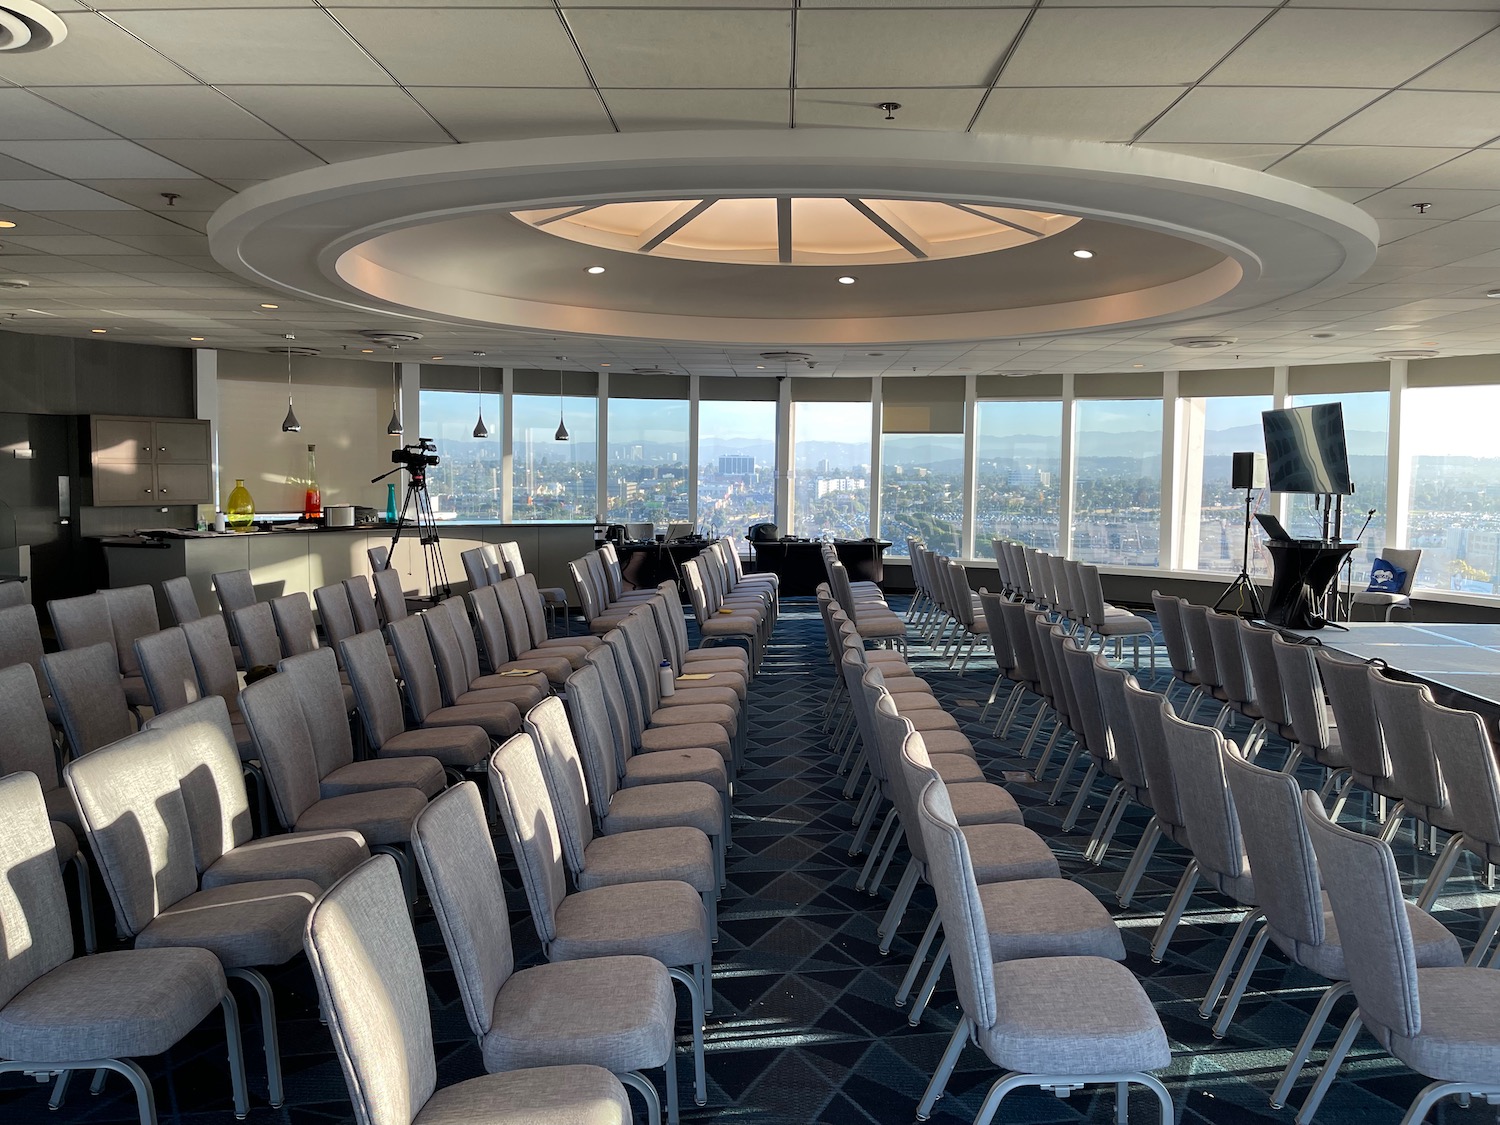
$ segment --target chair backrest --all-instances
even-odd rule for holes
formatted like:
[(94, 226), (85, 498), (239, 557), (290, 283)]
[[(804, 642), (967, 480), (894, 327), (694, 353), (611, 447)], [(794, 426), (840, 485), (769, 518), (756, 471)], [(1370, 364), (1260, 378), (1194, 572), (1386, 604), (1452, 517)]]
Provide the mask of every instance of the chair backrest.
[(1240, 706), (1257, 702), (1256, 687), (1252, 680), (1241, 643), (1240, 617), (1211, 610), (1205, 616), (1220, 682), (1231, 702)]
[(1101, 579), (1097, 565), (1079, 563), (1073, 565), (1079, 580), (1080, 593), (1083, 599), (1085, 621), (1091, 626), (1098, 627), (1106, 621), (1107, 614)]
[(1431, 817), (1442, 823), (1448, 800), (1438, 760), (1429, 741), (1423, 718), (1422, 703), (1432, 701), (1431, 693), (1425, 685), (1388, 678), (1379, 667), (1369, 666), (1366, 670), (1371, 698), (1391, 765), (1391, 781), (1414, 815), (1425, 820)]
[(1403, 595), (1409, 595), (1412, 589), (1423, 549), (1417, 548), (1404, 549), (1386, 546), (1381, 549), (1380, 557), (1405, 570), (1405, 574), (1399, 593)]
[(396, 652), (409, 707), (418, 723), (424, 722), (429, 714), (443, 706), (442, 694), (434, 656), (424, 621), (418, 616), (410, 616), (392, 622), (388, 627), (387, 633)]
[(0, 740), (0, 776), (18, 772), (34, 773), (46, 789), (56, 788), (60, 783), (51, 727), (35, 677), (26, 664), (0, 668), (0, 729), (6, 733)]
[(1474, 712), (1447, 708), (1425, 697), (1418, 703), (1429, 744), (1435, 753), (1446, 788), (1450, 817), (1470, 843), (1500, 846), (1500, 770), (1484, 718)]
[(481, 1038), (492, 1028), (497, 995), (514, 970), (514, 954), (510, 936), (510, 924), (504, 889), (480, 791), (472, 781), (464, 781), (434, 798), (416, 819), (412, 837), (413, 848), (452, 963), (471, 1030)]
[(1018, 682), (1030, 685), (1038, 682), (1035, 635), (1030, 625), (1027, 605), (1019, 602), (1007, 602), (999, 606), (1010, 650), (1012, 666), (1008, 674)]
[(178, 576), (163, 581), (162, 588), (174, 624), (180, 625), (188, 621), (195, 620), (203, 615), (193, 589), (191, 579), (185, 576)]
[(1364, 662), (1340, 659), (1320, 647), (1315, 655), (1322, 682), (1338, 728), (1340, 746), (1355, 773), (1385, 784), (1391, 776), (1391, 764), (1374, 706), (1367, 669)]
[(484, 556), (482, 548), (476, 547), (462, 551), (460, 557), (471, 589), (476, 589), (489, 584), (487, 568), (488, 563)]
[(1265, 718), (1279, 727), (1289, 727), (1292, 723), (1287, 707), (1286, 696), (1276, 658), (1274, 642), (1278, 635), (1276, 630), (1241, 619), (1238, 624), (1240, 636), (1240, 644), (1254, 689), (1255, 704)]
[(336, 658), (331, 650), (318, 649), (288, 657), (280, 662), (278, 670), (289, 678), (294, 688), (313, 742), (319, 779), (355, 761), (353, 743)]
[(530, 734), (521, 732), (504, 742), (490, 758), (489, 778), (525, 888), (532, 919), (545, 950), (556, 937), (555, 914), (566, 894), (562, 836), (534, 742)]
[(1153, 590), (1152, 598), (1170, 665), (1179, 678), (1195, 671), (1193, 651), (1182, 618), (1182, 599)]
[(361, 574), (342, 581), (357, 632), (365, 632), (379, 629), (381, 625), (380, 615), (369, 579)]
[(919, 823), (927, 854), (927, 876), (936, 897), (950, 956), (961, 1009), (980, 1029), (993, 1027), (998, 1018), (998, 1000), (994, 983), (988, 926), (967, 843), (957, 824), (945, 786), (939, 781), (930, 781), (922, 790), (919, 803)]
[(249, 841), (254, 833), (241, 759), (238, 754), (229, 715), (223, 700), (214, 695), (147, 721), (146, 731), (169, 733), (192, 836), (196, 867), (202, 873), (232, 848)]
[(503, 568), (505, 576), (511, 579), (517, 578), (526, 571), (519, 543), (514, 541), (502, 541), (498, 546), (499, 560)]
[(641, 683), (631, 655), (628, 643), (618, 628), (604, 634), (601, 648), (606, 647), (612, 650), (615, 661), (615, 669), (628, 716), (633, 729), (645, 731), (652, 713), (641, 691)]
[(144, 681), (156, 715), (169, 713), (201, 699), (203, 694), (186, 636), (181, 627), (173, 627), (136, 641), (136, 650)]
[(199, 889), (191, 823), (181, 791), (171, 732), (154, 731), (137, 734), (69, 762), (64, 773), (123, 933), (132, 936), (144, 929), (159, 913)]
[(628, 699), (619, 668), (619, 662), (614, 648), (607, 644), (601, 644), (587, 654), (586, 663), (597, 668), (600, 686), (616, 741), (623, 741), (632, 753), (639, 747), (644, 729), (644, 718), (632, 703), (634, 692)]
[(102, 643), (114, 644), (114, 634), (110, 623), (108, 606), (102, 591), (82, 596), (48, 601), (47, 606), (60, 648), (64, 650), (83, 648)]
[(180, 626), (187, 641), (203, 693), (217, 695), (225, 699), (231, 713), (236, 711), (239, 679), (227, 628), (222, 618), (206, 617)]
[(1172, 840), (1178, 837), (1186, 823), (1171, 760), (1168, 755), (1163, 726), (1164, 716), (1175, 716), (1170, 704), (1160, 695), (1139, 686), (1132, 678), (1124, 683), (1123, 690), (1151, 795), (1153, 810), (1164, 833)]
[(479, 630), (479, 637), (484, 646), (485, 658), (491, 670), (500, 668), (513, 659), (498, 594), (499, 584), (491, 584), (470, 592), (469, 598)]
[(341, 584), (336, 583), (318, 588), (314, 591), (314, 599), (326, 636), (328, 646), (338, 653), (341, 642), (355, 635), (357, 631), (346, 588)]
[(471, 683), (481, 675), (479, 656), (475, 635), (474, 624), (469, 615), (465, 600), (460, 596), (451, 596), (440, 603), (436, 608), (436, 612), (444, 612), (448, 614), (462, 661), (466, 683)]
[(8, 608), (21, 605), (29, 605), (30, 603), (24, 580), (10, 580), (0, 582), (0, 608)]
[(567, 562), (566, 566), (579, 599), (579, 604), (586, 621), (591, 623), (600, 616), (602, 608), (597, 593), (587, 572), (586, 562), (582, 559), (577, 559)]
[(1119, 768), (1115, 761), (1115, 752), (1109, 728), (1105, 721), (1097, 684), (1094, 653), (1081, 649), (1069, 639), (1062, 642), (1061, 648), (1064, 667), (1069, 679), (1076, 708), (1075, 722), (1082, 731), (1085, 747), (1107, 773), (1116, 774)]
[(1399, 876), (1389, 844), (1330, 823), (1317, 794), (1305, 792), (1302, 796), (1302, 815), (1318, 859), (1322, 880), (1333, 909), (1354, 994), (1367, 1027), (1378, 1028), (1409, 1039), (1422, 1030), (1414, 947)]
[(303, 813), (321, 798), (316, 750), (292, 678), (284, 673), (277, 673), (247, 686), (240, 695), (241, 710), (251, 735), (279, 821), (284, 828), (291, 829)]
[(981, 587), (978, 593), (996, 665), (1002, 674), (1009, 674), (1015, 665), (1015, 659), (1005, 622), (1002, 607), (1008, 602), (1003, 596)]
[(1222, 680), (1208, 622), (1209, 607), (1181, 601), (1180, 610), (1184, 629), (1190, 641), (1195, 673), (1202, 684), (1209, 688), (1222, 687)]
[(113, 640), (122, 673), (128, 676), (140, 675), (133, 646), (136, 639), (155, 633), (161, 628), (154, 591), (149, 584), (101, 590), (108, 613)]
[(505, 580), (494, 587), (505, 629), (505, 634), (512, 656), (516, 657), (534, 648), (531, 630), (518, 580)]
[(427, 639), (438, 681), (443, 706), (451, 706), (470, 689), (471, 680), (456, 632), (452, 615), (441, 605), (416, 614), (427, 631)]
[(404, 711), (399, 689), (388, 659), (384, 638), (378, 630), (360, 633), (341, 642), (339, 647), (355, 698), (367, 743), (373, 751), (405, 730)]
[(612, 768), (599, 768), (601, 763), (587, 763), (574, 738), (562, 702), (555, 696), (542, 701), (527, 712), (523, 722), (537, 750), (562, 835), (565, 857), (569, 868), (576, 876), (584, 867), (584, 851), (594, 837), (590, 791), (599, 795), (601, 810), (614, 791), (614, 773)]
[(373, 577), (378, 607), (382, 621), (389, 625), (406, 618), (408, 614), (402, 577), (400, 573), (393, 569), (388, 568), (375, 571)]
[(1271, 642), (1290, 724), (1296, 741), (1309, 757), (1317, 758), (1318, 753), (1328, 748), (1331, 741), (1332, 720), (1327, 703), (1313, 645), (1288, 642), (1276, 633)]
[(7, 937), (0, 945), (0, 1009), (39, 978), (71, 959), (74, 952), (73, 933), (67, 901), (41, 788), (36, 777), (24, 772), (0, 777), (0, 822), (6, 827), (0, 833), (0, 933)]
[(1129, 672), (1114, 666), (1101, 654), (1094, 657), (1093, 666), (1096, 693), (1108, 741), (1113, 753), (1115, 764), (1122, 779), (1135, 790), (1135, 798), (1150, 806), (1149, 782), (1143, 757), (1136, 736), (1135, 725), (1126, 701), (1125, 682), (1135, 682)]
[[(0, 608), (0, 668), (24, 664), (31, 668), (40, 690), (50, 694), (50, 689), (46, 686), (41, 664), (44, 648), (36, 613), (29, 603)], [(21, 585), (18, 583), (7, 583), (3, 585)]]
[(305, 925), (304, 944), (359, 1125), (410, 1125), (436, 1089), (436, 1066), (425, 977), (395, 860), (382, 854), (370, 859), (341, 879), (318, 900)]
[(366, 553), (372, 572), (389, 568), (391, 551), (390, 546), (380, 545), (367, 548)]
[(1253, 765), (1226, 746), (1221, 748), (1221, 760), (1235, 804), (1246, 853), (1254, 878), (1257, 902), (1272, 928), (1300, 945), (1319, 946), (1327, 939), (1321, 884), (1316, 858), (1301, 813), (1300, 787), (1295, 777)]
[(289, 657), (316, 650), (319, 646), (317, 628), (310, 601), (305, 592), (298, 591), (272, 600), (270, 604), (283, 653)]
[(243, 662), (247, 670), (258, 668), (274, 668), (283, 655), (281, 640), (278, 634), (272, 608), (268, 603), (258, 602), (250, 606), (230, 611), (230, 628), (232, 635), (237, 638)]
[(633, 750), (630, 728), (611, 719), (604, 690), (600, 662), (585, 661), (584, 666), (571, 672), (566, 682), (566, 694), (563, 699), (573, 731), (584, 751), (586, 764), (596, 759), (609, 765), (618, 778)]
[(1221, 756), (1226, 742), (1217, 728), (1191, 723), (1164, 712), (1162, 718), (1164, 739), (1181, 803), (1192, 851), (1202, 870), (1210, 876), (1239, 877), (1247, 873), (1239, 820), (1234, 802), (1226, 781)]
[[(1069, 616), (1076, 621), (1088, 623), (1096, 620), (1090, 612), (1080, 564), (1077, 561), (1062, 559), (1062, 569), (1067, 583)], [(1101, 613), (1098, 620), (1102, 620), (1102, 606), (1103, 602), (1101, 589), (1100, 598)]]
[(130, 735), (133, 729), (113, 644), (101, 643), (84, 648), (46, 654), (43, 658), (43, 670), (62, 719), (70, 748), (74, 755), (83, 755)]
[(529, 573), (523, 573), (513, 579), (528, 625), (529, 635), (533, 646), (537, 645), (548, 638), (545, 607), (535, 576)]
[(253, 578), (249, 570), (242, 569), (231, 571), (214, 573), (211, 578), (214, 591), (222, 612), (226, 615), (233, 610), (245, 607), (256, 602), (256, 597)]
[[(913, 859), (925, 864), (927, 857), (918, 822), (917, 804), (920, 790), (913, 788), (912, 778), (902, 760), (902, 751), (908, 737), (914, 732), (911, 722), (898, 714), (893, 700), (887, 691), (879, 691), (873, 711), (876, 737), (876, 745), (887, 778), (885, 787), (896, 810), (899, 821), (906, 834), (907, 845)], [(930, 766), (924, 751), (921, 758)]]

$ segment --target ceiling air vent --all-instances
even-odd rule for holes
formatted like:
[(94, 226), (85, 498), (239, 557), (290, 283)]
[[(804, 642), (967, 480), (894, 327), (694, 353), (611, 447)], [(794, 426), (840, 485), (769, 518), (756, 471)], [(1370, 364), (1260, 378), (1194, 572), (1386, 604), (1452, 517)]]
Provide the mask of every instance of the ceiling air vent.
[(672, 374), (673, 373), (656, 365), (648, 367), (642, 367), (632, 368), (631, 374), (646, 376), (652, 376)]
[(268, 353), (279, 356), (315, 357), (321, 354), (319, 349), (305, 346), (273, 346), (265, 349)]
[(1439, 353), (1432, 349), (1404, 349), (1380, 353), (1377, 358), (1384, 360), (1411, 359), (1423, 359), (1436, 357)]
[(0, 0), (0, 51), (32, 52), (43, 50), (62, 42), (68, 35), (67, 25), (54, 13), (31, 0)]
[(418, 342), (423, 339), (423, 335), (419, 333), (395, 330), (361, 330), (359, 335), (372, 342), (393, 346)]
[(808, 353), (795, 351), (772, 351), (760, 353), (760, 358), (771, 362), (782, 363), (806, 363), (814, 358)]
[(1198, 350), (1214, 349), (1234, 344), (1237, 339), (1233, 337), (1206, 337), (1184, 337), (1171, 339), (1170, 343), (1176, 347)]
[(27, 280), (14, 278), (0, 278), (0, 289), (16, 290), (29, 288), (31, 283)]

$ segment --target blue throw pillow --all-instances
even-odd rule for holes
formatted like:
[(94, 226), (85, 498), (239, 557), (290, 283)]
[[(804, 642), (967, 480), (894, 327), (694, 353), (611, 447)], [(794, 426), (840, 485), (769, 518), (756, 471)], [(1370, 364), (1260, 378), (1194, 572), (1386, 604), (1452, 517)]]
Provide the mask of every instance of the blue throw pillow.
[(1405, 569), (1394, 564), (1383, 558), (1378, 558), (1372, 566), (1368, 591), (1398, 594), (1402, 592), (1407, 573)]

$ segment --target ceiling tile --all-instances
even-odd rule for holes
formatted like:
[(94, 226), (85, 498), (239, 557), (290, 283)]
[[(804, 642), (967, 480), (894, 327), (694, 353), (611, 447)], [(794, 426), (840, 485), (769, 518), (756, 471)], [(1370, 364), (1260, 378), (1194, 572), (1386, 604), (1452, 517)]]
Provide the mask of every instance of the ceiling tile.
[(1025, 14), (1015, 10), (976, 10), (954, 9), (894, 10), (805, 10), (799, 14), (797, 28), (797, 83), (799, 87), (867, 88), (885, 85), (909, 87), (988, 85), (1006, 49), (1020, 27)]
[(587, 86), (586, 75), (554, 9), (424, 9), (420, 18), (421, 33), (414, 36), (412, 16), (399, 9), (336, 8), (331, 10), (369, 52), (405, 85), (516, 86)]
[(1492, 189), (1500, 182), (1500, 149), (1482, 149), (1464, 155), (1413, 178), (1405, 187), (1414, 189), (1428, 187), (1434, 188), (1475, 189), (1485, 190)]
[(1193, 8), (1110, 10), (1043, 10), (1037, 12), (1000, 79), (1001, 86), (1163, 85), (1195, 82), (1242, 38), (1264, 14), (1258, 10), (1237, 8)]
[(90, 210), (129, 209), (130, 205), (111, 198), (99, 192), (70, 182), (54, 179), (50, 180), (14, 180), (0, 181), (0, 203), (24, 210)]
[(141, 178), (173, 178), (188, 174), (186, 169), (141, 146), (126, 140), (45, 140), (41, 141), (0, 141), (1, 152), (60, 175), (72, 178), (110, 177), (118, 179)]
[(179, 68), (100, 15), (90, 12), (69, 12), (61, 16), (68, 27), (67, 39), (49, 51), (32, 53), (8, 52), (0, 56), (0, 78), (24, 86), (124, 84), (142, 85), (191, 83), (191, 79)]
[(67, 255), (73, 254), (120, 255), (129, 255), (135, 252), (132, 248), (99, 236), (79, 234), (76, 235), (12, 236), (5, 241), (30, 249), (50, 254)]
[[(79, 181), (87, 186), (142, 209), (167, 212), (173, 209), (191, 211), (211, 211), (233, 197), (233, 192), (203, 178), (146, 180), (89, 179)], [(169, 203), (161, 193), (173, 193), (179, 198)]]
[(244, 86), (226, 85), (219, 88), (235, 102), (295, 140), (374, 140), (394, 142), (444, 141), (449, 140), (427, 112), (403, 90), (390, 85), (329, 88), (325, 86)]
[(286, 140), (239, 141), (217, 140), (148, 140), (145, 145), (201, 175), (215, 179), (257, 179), (269, 178), (323, 165), (323, 161), (294, 142)]
[(1416, 89), (1478, 91), (1500, 92), (1500, 31), (1493, 31), (1476, 42), (1462, 49), (1411, 81), (1408, 87)]
[(399, 152), (413, 151), (453, 145), (452, 141), (445, 140), (441, 142), (389, 142), (367, 141), (306, 141), (302, 143), (317, 155), (332, 163)]
[(285, 10), (229, 9), (119, 12), (114, 16), (120, 24), (207, 83), (260, 83), (381, 84), (389, 79), (327, 14), (320, 10)]
[(977, 132), (1063, 137), (1092, 141), (1122, 142), (1131, 140), (1138, 132), (1183, 93), (1179, 87), (1083, 87), (1058, 89), (996, 88), (987, 100), (975, 128)]
[(1463, 153), (1463, 149), (1393, 147), (1364, 147), (1318, 144), (1303, 148), (1274, 167), (1274, 174), (1315, 187), (1340, 186), (1382, 188), (1398, 183)]
[(1155, 140), (1137, 142), (1139, 147), (1181, 154), (1226, 163), (1259, 171), (1264, 170), (1289, 153), (1296, 151), (1297, 146), (1288, 144), (1250, 143), (1203, 143), (1163, 142)]
[(0, 140), (110, 138), (108, 131), (28, 91), (12, 88), (0, 89)]
[(1141, 140), (1258, 143), (1305, 143), (1363, 105), (1374, 95), (1372, 91), (1349, 89), (1232, 88), (1199, 88), (1192, 90), (1147, 131)]
[[(952, 89), (917, 88), (910, 89), (881, 87), (865, 89), (799, 89), (796, 100), (796, 119), (798, 125), (963, 131), (978, 108), (984, 88)], [(886, 122), (884, 111), (876, 108), (879, 102), (895, 101), (902, 107), (895, 112), (896, 121)]]
[(784, 11), (671, 9), (667, 10), (568, 8), (564, 14), (598, 85), (613, 88), (786, 88), (791, 70), (791, 16)]
[(1500, 93), (1440, 92), (1397, 90), (1381, 99), (1320, 139), (1326, 143), (1379, 145), (1420, 145), (1474, 147), (1485, 144), (1500, 135)]
[(161, 216), (142, 210), (111, 210), (107, 211), (83, 211), (39, 212), (43, 218), (50, 218), (88, 233), (108, 236), (129, 235), (178, 235), (191, 233), (188, 229)]
[(1488, 208), (1500, 206), (1500, 187), (1484, 190), (1458, 190), (1411, 186), (1401, 186), (1370, 195), (1360, 200), (1360, 207), (1368, 213), (1378, 218), (1409, 217), (1417, 213), (1413, 205), (1420, 202), (1429, 204), (1428, 216), (1437, 219), (1477, 218)]
[[(681, 129), (745, 127), (786, 127), (790, 113), (790, 92), (785, 90), (696, 90), (690, 99), (684, 99), (681, 90), (618, 90), (606, 89), (602, 93), (620, 129), (627, 132)], [(802, 92), (799, 96), (799, 106), (807, 94)]]
[(52, 178), (50, 174), (34, 166), (12, 158), (0, 155), (0, 180), (43, 179), (48, 179)]
[(410, 91), (438, 121), (462, 142), (601, 133), (613, 131), (597, 95), (590, 89), (518, 89), (417, 86)]
[(1398, 85), (1498, 24), (1494, 14), (1430, 11), (1281, 10), (1264, 24), (1206, 79), (1213, 84), (1285, 86), (1304, 85), (1369, 87)]
[(277, 137), (275, 130), (234, 104), (222, 94), (206, 86), (166, 87), (79, 86), (46, 90), (48, 98), (105, 127), (133, 139), (156, 138), (185, 139), (256, 139)]

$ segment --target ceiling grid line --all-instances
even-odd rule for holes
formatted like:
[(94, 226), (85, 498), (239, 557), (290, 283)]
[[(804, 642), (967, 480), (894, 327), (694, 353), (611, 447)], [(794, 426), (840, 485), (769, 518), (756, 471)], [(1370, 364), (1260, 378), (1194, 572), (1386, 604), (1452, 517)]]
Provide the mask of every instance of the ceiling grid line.
[(581, 46), (560, 0), (553, 0), (552, 6), (557, 18), (575, 53), (579, 62), (583, 69), (589, 85), (596, 97), (608, 121), (613, 132), (618, 133), (622, 131), (595, 76), (594, 72)]
[(964, 132), (972, 132), (1007, 65), (1020, 45), (1036, 14), (1042, 6), (1045, 0), (1034, 0), (1003, 52), (978, 103), (965, 127)]

